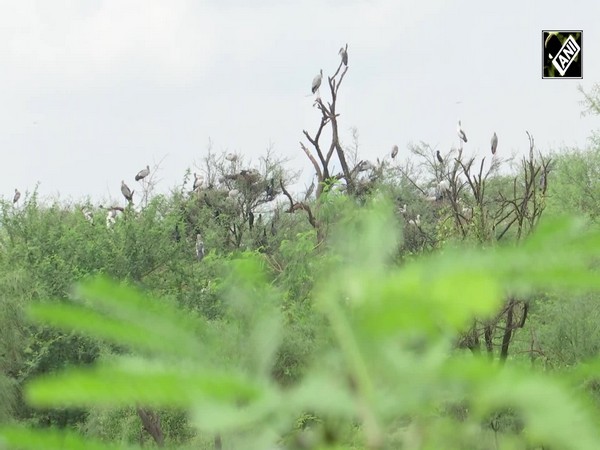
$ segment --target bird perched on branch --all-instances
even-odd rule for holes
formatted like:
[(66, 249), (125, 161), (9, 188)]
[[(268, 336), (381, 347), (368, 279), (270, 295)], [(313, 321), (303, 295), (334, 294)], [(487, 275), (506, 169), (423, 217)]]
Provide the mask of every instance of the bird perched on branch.
[(266, 195), (268, 200), (272, 200), (274, 197), (274, 178), (271, 178), (268, 185), (266, 187)]
[(201, 187), (204, 180), (204, 177), (201, 175), (197, 175), (195, 172), (194, 174), (194, 178), (193, 189), (195, 191), (197, 190)]
[(197, 234), (196, 243), (196, 252), (197, 260), (201, 262), (204, 257), (205, 253), (204, 244), (200, 233)]
[(397, 145), (394, 145), (392, 149), (391, 156), (392, 160), (393, 159), (397, 156), (399, 149)]
[(225, 157), (226, 160), (232, 162), (238, 161), (237, 160), (237, 155), (236, 155), (233, 153), (228, 153)]
[(15, 188), (15, 193), (13, 199), (13, 204), (16, 204), (20, 198), (21, 196), (20, 190), (19, 192), (17, 188)]
[(467, 139), (466, 135), (461, 126), (461, 122), (459, 119), (457, 129), (457, 133), (460, 139), (466, 143), (467, 143)]
[(436, 151), (436, 156), (439, 163), (442, 164), (443, 164), (444, 161), (439, 150)]
[(84, 207), (81, 207), (82, 214), (83, 214), (85, 218), (90, 224), (94, 225), (93, 215), (91, 211), (88, 209)]
[(348, 57), (347, 50), (343, 47), (339, 49), (339, 54), (341, 57), (342, 62), (346, 67), (348, 64)]
[(409, 225), (420, 226), (420, 214), (418, 214), (415, 219), (412, 219), (408, 221)]
[(147, 165), (146, 168), (139, 171), (135, 177), (135, 181), (139, 181), (142, 180), (148, 176), (150, 172), (149, 165)]
[(438, 183), (438, 188), (440, 192), (443, 192), (450, 189), (450, 183), (446, 178)]
[(128, 202), (132, 203), (132, 202), (134, 191), (130, 190), (130, 189), (125, 183), (123, 179), (122, 181), (121, 188), (121, 192)]
[(312, 93), (315, 94), (321, 85), (323, 72), (321, 68), (320, 70), (320, 73), (314, 77), (314, 78), (312, 82)]
[(366, 160), (361, 160), (357, 167), (358, 172), (362, 172), (370, 169), (374, 169), (374, 167), (372, 163), (370, 161)]
[(496, 132), (495, 131), (491, 139), (491, 149), (492, 155), (495, 155), (498, 143), (498, 138), (496, 134)]

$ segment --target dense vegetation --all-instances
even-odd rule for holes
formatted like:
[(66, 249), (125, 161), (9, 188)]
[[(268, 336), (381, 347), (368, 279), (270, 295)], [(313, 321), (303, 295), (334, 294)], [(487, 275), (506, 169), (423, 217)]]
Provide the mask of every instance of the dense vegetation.
[[(153, 195), (152, 176), (140, 182), (142, 201), (118, 208), (39, 203), (35, 193), (14, 204), (3, 204), (0, 220), (0, 421), (0, 446), (12, 449), (63, 449), (164, 447), (186, 449), (399, 449), (597, 449), (600, 444), (600, 359), (598, 254), (600, 249), (600, 146), (595, 138), (587, 149), (549, 154), (539, 152), (531, 135), (526, 156), (516, 162), (499, 153), (484, 159), (469, 158), (467, 148), (438, 153), (424, 144), (411, 148), (411, 158), (385, 156), (376, 162), (360, 161), (357, 132), (352, 145), (343, 146), (338, 136), (336, 101), (347, 67), (340, 65), (332, 78), (324, 80), (332, 101), (315, 100), (320, 116), (316, 133), (306, 132), (302, 149), (314, 164), (316, 184), (300, 197), (288, 190), (294, 176), (270, 152), (254, 167), (240, 155), (207, 154), (201, 177), (186, 176), (182, 188), (167, 196)], [(595, 92), (586, 95), (589, 109), (598, 113)], [(196, 241), (204, 242), (203, 258), (196, 254)], [(331, 172), (333, 158), (339, 163), (340, 174)]]

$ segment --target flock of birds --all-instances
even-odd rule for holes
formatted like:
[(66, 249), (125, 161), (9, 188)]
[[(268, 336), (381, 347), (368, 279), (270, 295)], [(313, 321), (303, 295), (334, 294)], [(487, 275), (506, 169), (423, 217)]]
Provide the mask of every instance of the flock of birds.
[[(437, 184), (436, 195), (427, 197), (427, 201), (436, 201), (443, 198), (443, 193), (450, 189), (450, 180), (444, 179)], [(462, 127), (461, 121), (459, 119), (457, 127), (457, 134), (460, 140), (461, 150), (463, 143), (467, 143), (468, 141), (466, 134)], [(496, 155), (498, 143), (498, 136), (494, 130), (490, 143), (491, 153), (494, 158)], [(421, 222), (419, 213), (415, 218), (408, 220), (408, 224), (413, 226), (420, 227)], [(444, 164), (444, 159), (439, 150), (436, 150), (436, 158), (439, 164)], [(391, 152), (391, 158), (394, 159), (398, 154), (399, 149), (397, 145), (394, 145)], [(405, 203), (399, 210), (402, 215), (406, 215), (407, 211), (407, 206)], [(463, 206), (462, 211), (466, 217), (471, 211), (465, 206)]]
[[(316, 94), (321, 86), (323, 74), (323, 70), (321, 68), (319, 72), (313, 79), (311, 87), (312, 94)], [(466, 134), (462, 128), (461, 120), (458, 120), (457, 133), (460, 140), (461, 148), (462, 150), (462, 144), (468, 142)], [(338, 53), (340, 55), (342, 64), (346, 66), (348, 65), (348, 59), (347, 44), (346, 47), (341, 47)], [(498, 138), (496, 132), (494, 132), (491, 141), (491, 153), (495, 156), (498, 144)], [(398, 155), (398, 146), (394, 144), (391, 154), (392, 160)], [(444, 162), (438, 149), (437, 154), (437, 158), (440, 163)]]
[[(449, 180), (442, 180), (438, 183), (436, 196), (428, 197), (428, 200), (439, 200), (441, 192), (444, 192), (450, 188)], [(317, 94), (321, 85), (324, 71), (320, 69), (319, 73), (313, 78), (311, 88), (312, 94)], [(460, 149), (463, 150), (463, 143), (467, 143), (468, 139), (466, 134), (462, 127), (461, 120), (458, 120), (457, 129), (457, 134), (459, 138)], [(490, 143), (491, 153), (494, 158), (496, 155), (498, 144), (498, 136), (494, 130)], [(348, 62), (347, 44), (346, 47), (340, 48), (339, 53), (343, 65), (347, 66)], [(368, 161), (361, 161), (357, 170), (361, 172), (373, 167)], [(420, 227), (421, 222), (420, 217), (420, 213), (414, 218), (407, 221), (409, 225)], [(391, 152), (391, 158), (395, 159), (399, 153), (399, 149), (398, 145), (393, 145)], [(436, 158), (439, 164), (443, 164), (445, 160), (438, 149), (436, 152)], [(399, 211), (405, 216), (407, 209), (406, 203)], [(463, 213), (468, 214), (468, 210), (467, 212), (463, 206)]]
[[(110, 228), (115, 222), (118, 212), (123, 212), (124, 208), (117, 206), (107, 207), (106, 228)], [(200, 261), (205, 257), (205, 249), (203, 240), (201, 234), (198, 233), (196, 237), (196, 244), (195, 248), (197, 260)], [(132, 204), (135, 191), (130, 189), (123, 179), (121, 182), (121, 193), (130, 205)], [(319, 74), (315, 76), (312, 82), (311, 89), (313, 95), (317, 93), (322, 82), (323, 71), (321, 68)], [(135, 177), (135, 182), (140, 182), (150, 175), (150, 168), (148, 164), (146, 167), (138, 172)], [(193, 191), (196, 191), (202, 187), (204, 182), (204, 177), (200, 174), (194, 173)], [(462, 128), (461, 122), (459, 119), (457, 128), (457, 132), (462, 150), (462, 144), (468, 142), (466, 134)], [(348, 66), (348, 56), (347, 47), (341, 47), (338, 53), (344, 66)], [(496, 132), (494, 132), (491, 141), (491, 153), (495, 156), (498, 144), (498, 138)], [(89, 222), (93, 224), (93, 216), (91, 211), (82, 206), (82, 212), (84, 216)], [(420, 227), (420, 213), (415, 218), (408, 221), (409, 225)], [(237, 156), (233, 153), (228, 153), (224, 158), (234, 164), (237, 160)], [(17, 203), (21, 197), (21, 193), (16, 187), (13, 199), (13, 206)], [(394, 145), (391, 152), (391, 158), (395, 159), (399, 153), (399, 149), (398, 145)], [(438, 190), (442, 191), (449, 188), (444, 183), (448, 184), (448, 180), (442, 180), (438, 185)], [(235, 198), (240, 192), (236, 189), (231, 189), (228, 193), (228, 198)], [(441, 165), (444, 160), (439, 150), (436, 150), (436, 158)], [(273, 196), (274, 192), (274, 187), (272, 182), (267, 188), (267, 194)], [(364, 167), (359, 167), (359, 171), (370, 169), (368, 161), (363, 161)], [(407, 206), (405, 203), (399, 211), (404, 215), (407, 210)], [(255, 175), (250, 173), (252, 171), (242, 171), (240, 175)], [(314, 182), (310, 190), (314, 187)]]
[[(115, 224), (118, 213), (124, 211), (124, 208), (119, 206), (113, 206), (106, 208), (100, 204), (100, 209), (107, 209), (106, 224), (107, 228), (111, 228)], [(130, 205), (133, 203), (133, 196), (135, 191), (130, 189), (123, 179), (121, 185), (121, 193)], [(150, 168), (148, 164), (146, 167), (138, 172), (135, 177), (135, 181), (139, 182), (150, 176)], [(88, 209), (81, 206), (81, 210), (85, 218), (93, 225), (94, 221), (92, 212)], [(15, 199), (14, 203), (16, 203)]]

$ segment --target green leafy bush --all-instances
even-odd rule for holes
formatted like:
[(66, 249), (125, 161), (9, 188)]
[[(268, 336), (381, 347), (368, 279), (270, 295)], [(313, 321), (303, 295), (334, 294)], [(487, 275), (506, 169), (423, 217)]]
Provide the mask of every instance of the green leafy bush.
[[(39, 302), (28, 309), (31, 318), (43, 324), (115, 344), (129, 350), (109, 358), (99, 358), (94, 366), (67, 368), (32, 380), (25, 388), (26, 399), (37, 408), (144, 408), (185, 411), (198, 434), (189, 441), (205, 448), (215, 447), (249, 449), (285, 448), (424, 449), (467, 449), (510, 448), (597, 449), (600, 441), (597, 410), (579, 386), (582, 373), (552, 374), (515, 364), (499, 365), (455, 347), (456, 336), (476, 318), (490, 317), (508, 296), (527, 296), (539, 291), (565, 291), (580, 293), (600, 289), (600, 278), (593, 268), (600, 246), (600, 232), (580, 221), (563, 218), (543, 221), (536, 232), (522, 245), (487, 249), (449, 248), (436, 255), (420, 258), (400, 268), (391, 263), (399, 238), (391, 206), (378, 197), (365, 208), (344, 208), (313, 289), (315, 324), (315, 354), (306, 360), (306, 368), (290, 383), (279, 383), (273, 372), (283, 347), (289, 303), (272, 283), (263, 258), (251, 252), (231, 261), (229, 274), (223, 279), (224, 312), (220, 319), (211, 319), (184, 311), (173, 301), (153, 298), (125, 283), (114, 283), (100, 277), (78, 284), (71, 302)], [(0, 430), (1, 442), (10, 449), (67, 448), (130, 448), (125, 444), (85, 439), (73, 433), (6, 426)], [(590, 363), (584, 374), (591, 377), (599, 363)], [(512, 425), (500, 427), (499, 422), (509, 417)]]

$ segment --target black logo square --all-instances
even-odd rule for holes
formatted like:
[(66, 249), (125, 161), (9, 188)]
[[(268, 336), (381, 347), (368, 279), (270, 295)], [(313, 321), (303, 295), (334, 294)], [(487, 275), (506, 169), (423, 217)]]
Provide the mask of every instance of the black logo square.
[(583, 33), (581, 30), (569, 31), (554, 31), (544, 30), (542, 33), (542, 60), (543, 68), (542, 79), (551, 78), (582, 79), (582, 39)]

